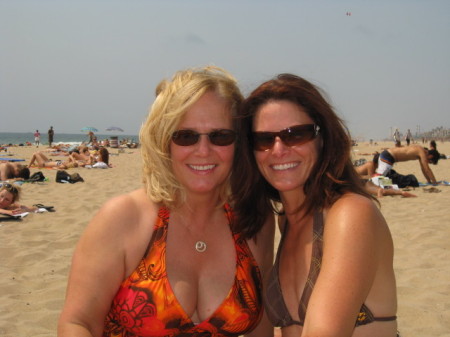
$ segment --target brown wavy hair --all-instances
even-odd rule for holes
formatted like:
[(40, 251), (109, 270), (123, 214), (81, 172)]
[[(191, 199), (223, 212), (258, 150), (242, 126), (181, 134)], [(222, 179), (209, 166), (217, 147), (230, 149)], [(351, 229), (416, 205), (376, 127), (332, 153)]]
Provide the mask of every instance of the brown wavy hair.
[(249, 138), (253, 128), (253, 119), (258, 110), (267, 102), (280, 100), (292, 102), (302, 108), (320, 129), (319, 135), (323, 144), (316, 163), (304, 186), (304, 192), (307, 197), (298, 210), (310, 215), (313, 211), (328, 208), (345, 193), (352, 192), (374, 199), (365, 189), (351, 161), (351, 139), (350, 134), (342, 119), (338, 116), (317, 87), (303, 78), (290, 74), (281, 74), (262, 84), (252, 92), (244, 102), (240, 111), (238, 122), (238, 131), (240, 135), (241, 146), (237, 150), (236, 156), (240, 159), (235, 161), (231, 180), (235, 212), (238, 216), (238, 227), (250, 238), (259, 231), (267, 217), (271, 212), (281, 213), (276, 203), (281, 201), (279, 192), (268, 183), (258, 170)]

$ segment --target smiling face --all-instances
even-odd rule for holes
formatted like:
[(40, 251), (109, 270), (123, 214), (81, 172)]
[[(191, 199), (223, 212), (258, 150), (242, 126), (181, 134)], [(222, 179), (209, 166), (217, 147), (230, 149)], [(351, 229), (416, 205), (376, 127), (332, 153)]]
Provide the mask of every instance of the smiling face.
[[(303, 186), (309, 177), (318, 157), (320, 142), (320, 136), (306, 143), (299, 145), (294, 145), (290, 147), (284, 144), (279, 137), (276, 137), (273, 147), (265, 151), (254, 151), (255, 158), (261, 173), (269, 183), (281, 193), (292, 191), (303, 191)], [(312, 120), (301, 107), (289, 101), (279, 100), (267, 102), (258, 109), (253, 120), (253, 132), (260, 132), (265, 131), (276, 132), (296, 125), (311, 124), (315, 124)]]
[[(230, 172), (232, 164), (234, 152), (234, 143), (230, 145), (224, 146), (213, 145), (210, 141), (207, 135), (201, 135), (197, 143), (192, 145), (186, 146), (177, 145), (172, 141), (170, 145), (170, 151), (173, 171), (176, 177), (186, 190), (187, 194), (209, 194), (218, 195), (220, 186), (225, 183)], [(228, 107), (225, 100), (220, 97), (214, 92), (207, 92), (193, 105), (186, 112), (176, 130), (192, 130), (202, 134), (217, 130), (224, 129), (230, 130), (233, 129), (230, 109)]]
[(5, 189), (2, 189), (0, 192), (0, 209), (7, 209), (14, 201), (14, 196), (12, 193)]

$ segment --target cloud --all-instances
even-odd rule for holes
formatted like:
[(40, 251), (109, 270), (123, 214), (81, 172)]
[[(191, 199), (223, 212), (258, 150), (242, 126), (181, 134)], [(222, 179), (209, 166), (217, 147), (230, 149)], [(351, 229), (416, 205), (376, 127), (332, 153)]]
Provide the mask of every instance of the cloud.
[(199, 45), (205, 45), (207, 44), (206, 41), (199, 36), (195, 34), (191, 33), (190, 33), (186, 35), (184, 39), (188, 44)]
[(176, 46), (184, 46), (182, 47), (191, 46), (189, 47), (198, 46), (206, 46), (207, 44), (205, 40), (203, 38), (196, 34), (192, 33), (188, 33), (184, 35), (170, 36), (168, 39), (168, 41), (171, 45)]

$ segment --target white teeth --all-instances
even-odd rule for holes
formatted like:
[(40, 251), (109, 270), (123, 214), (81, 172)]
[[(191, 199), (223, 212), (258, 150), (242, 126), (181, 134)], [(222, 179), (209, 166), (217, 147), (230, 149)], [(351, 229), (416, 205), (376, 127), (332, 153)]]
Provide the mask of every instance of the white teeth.
[(292, 168), (298, 166), (298, 163), (288, 163), (284, 164), (274, 165), (271, 167), (275, 170), (284, 170)]
[(190, 165), (188, 166), (195, 170), (202, 171), (210, 170), (214, 168), (216, 166), (214, 165)]

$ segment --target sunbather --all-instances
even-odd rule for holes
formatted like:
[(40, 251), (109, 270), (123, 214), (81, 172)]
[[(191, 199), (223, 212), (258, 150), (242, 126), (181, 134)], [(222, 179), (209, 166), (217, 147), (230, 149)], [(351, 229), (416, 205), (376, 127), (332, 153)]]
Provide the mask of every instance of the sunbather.
[(57, 160), (53, 161), (47, 158), (44, 153), (40, 152), (37, 152), (33, 154), (33, 155), (28, 166), (29, 167), (31, 167), (36, 163), (39, 168), (52, 168), (65, 169), (78, 166), (78, 162), (70, 160), (70, 157), (67, 161)]
[(38, 210), (38, 208), (34, 206), (30, 207), (18, 204), (17, 202), (20, 198), (20, 188), (13, 184), (7, 183), (3, 183), (0, 188), (0, 214), (14, 215), (26, 212), (34, 212)]
[(71, 156), (78, 161), (83, 161), (87, 163), (90, 159), (91, 155), (89, 150), (87, 146), (83, 145), (81, 145), (78, 150), (80, 151), (76, 152), (74, 151), (69, 155)]
[(380, 155), (376, 172), (378, 174), (386, 176), (392, 168), (395, 162), (401, 162), (413, 160), (417, 160), (419, 161), (422, 172), (428, 183), (437, 184), (436, 179), (429, 165), (430, 163), (437, 164), (440, 157), (440, 154), (435, 150), (430, 150), (418, 145), (411, 145), (407, 147), (397, 147), (384, 150)]
[(377, 151), (376, 153), (371, 161), (367, 161), (367, 162), (359, 166), (355, 167), (355, 169), (361, 177), (369, 179), (370, 178), (374, 175), (376, 170), (378, 166), (378, 160), (379, 154)]
[(90, 166), (91, 164), (93, 168), (106, 168), (110, 167), (109, 160), (109, 154), (108, 150), (104, 147), (101, 147), (98, 151), (97, 155), (91, 156)]
[(367, 162), (366, 163), (355, 168), (358, 173), (365, 182), (365, 189), (371, 194), (378, 197), (378, 198), (389, 195), (393, 196), (394, 195), (400, 195), (403, 197), (416, 197), (416, 195), (400, 189), (385, 189), (372, 183), (369, 179), (375, 175), (375, 172), (378, 166), (378, 158), (380, 154), (377, 151), (372, 160)]
[(384, 196), (392, 196), (399, 195), (406, 198), (409, 197), (416, 197), (418, 196), (414, 194), (404, 190), (398, 189), (386, 189), (376, 185), (369, 180), (367, 180), (364, 185), (366, 190), (367, 191), (371, 194), (379, 198), (383, 197)]
[(0, 164), (0, 181), (11, 180), (25, 180), (29, 178), (30, 176), (30, 172), (28, 168), (26, 166), (19, 163), (3, 162), (1, 163)]

